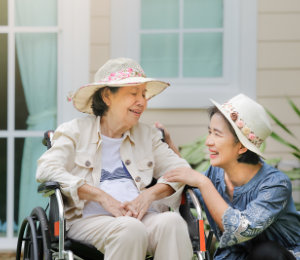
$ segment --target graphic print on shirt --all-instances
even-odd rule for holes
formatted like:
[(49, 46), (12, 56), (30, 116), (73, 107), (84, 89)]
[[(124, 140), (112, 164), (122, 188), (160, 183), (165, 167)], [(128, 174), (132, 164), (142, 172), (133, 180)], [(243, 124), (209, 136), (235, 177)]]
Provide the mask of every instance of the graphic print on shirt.
[(132, 178), (128, 171), (127, 170), (123, 164), (123, 167), (119, 167), (111, 172), (107, 170), (103, 169), (102, 168), (101, 174), (101, 178), (100, 182), (115, 180), (120, 179), (128, 179), (132, 180)]

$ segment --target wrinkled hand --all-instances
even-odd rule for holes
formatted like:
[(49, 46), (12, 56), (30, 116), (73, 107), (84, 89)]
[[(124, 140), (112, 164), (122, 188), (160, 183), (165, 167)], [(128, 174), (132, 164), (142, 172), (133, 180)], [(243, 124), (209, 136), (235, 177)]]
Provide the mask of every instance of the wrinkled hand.
[(110, 195), (106, 194), (104, 199), (102, 201), (101, 205), (105, 210), (109, 212), (114, 216), (116, 217), (123, 216), (128, 215), (126, 216), (131, 216), (132, 214), (130, 210), (126, 210), (123, 204), (112, 197)]
[(124, 205), (125, 210), (127, 210), (127, 216), (131, 216), (141, 220), (148, 210), (150, 206), (153, 201), (153, 196), (152, 198), (151, 193), (146, 190), (147, 191), (142, 192), (137, 198), (131, 201), (123, 202), (123, 207)]
[(192, 186), (197, 187), (203, 175), (200, 173), (196, 171), (191, 168), (185, 167), (181, 167), (172, 170), (166, 173), (163, 177), (166, 181), (171, 182), (179, 182)]

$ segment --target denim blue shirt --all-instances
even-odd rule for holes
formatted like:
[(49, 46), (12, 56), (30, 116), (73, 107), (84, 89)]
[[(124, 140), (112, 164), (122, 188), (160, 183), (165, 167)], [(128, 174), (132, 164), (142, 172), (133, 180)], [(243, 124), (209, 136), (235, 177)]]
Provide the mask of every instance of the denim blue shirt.
[[(233, 198), (231, 201), (226, 191), (226, 185), (224, 179), (224, 170), (220, 168), (211, 166), (204, 174), (211, 180), (215, 187), (229, 206), (222, 218), (224, 228), (224, 232), (222, 233), (212, 218), (205, 205), (204, 206), (210, 225), (216, 236), (219, 241), (219, 247), (215, 254), (215, 259), (245, 259), (251, 250), (253, 241), (259, 236), (267, 240), (276, 241), (289, 250), (293, 252), (297, 259), (300, 259), (300, 214), (296, 210), (291, 194), (291, 183), (288, 177), (283, 173), (267, 164), (262, 161), (263, 165), (259, 171), (249, 182), (242, 186), (234, 188)], [(200, 192), (196, 189), (196, 193), (202, 202), (203, 202)]]

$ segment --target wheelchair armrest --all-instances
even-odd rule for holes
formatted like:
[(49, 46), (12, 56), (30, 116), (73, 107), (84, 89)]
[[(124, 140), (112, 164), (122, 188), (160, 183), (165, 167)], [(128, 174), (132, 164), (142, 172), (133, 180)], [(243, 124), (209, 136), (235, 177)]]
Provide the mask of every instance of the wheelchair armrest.
[(52, 181), (48, 181), (48, 182), (41, 183), (38, 187), (38, 193), (45, 193), (43, 194), (51, 193), (55, 192), (56, 189), (60, 189), (60, 184), (57, 182)]
[(188, 186), (186, 191), (189, 195), (194, 206), (196, 211), (197, 217), (198, 220), (202, 220), (203, 219), (202, 208), (200, 203), (192, 187)]
[(47, 149), (50, 149), (51, 148), (51, 144), (52, 138), (54, 134), (54, 131), (53, 130), (49, 130), (45, 132), (44, 133), (44, 137), (42, 141), (43, 145), (47, 146)]

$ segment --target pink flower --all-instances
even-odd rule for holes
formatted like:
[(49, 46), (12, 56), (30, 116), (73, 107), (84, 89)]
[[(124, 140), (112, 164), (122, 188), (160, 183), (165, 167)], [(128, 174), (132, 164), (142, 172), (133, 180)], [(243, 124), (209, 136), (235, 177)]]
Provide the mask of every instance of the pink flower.
[(256, 136), (254, 135), (256, 134), (251, 133), (248, 135), (248, 139), (252, 141), (253, 140), (254, 140)]
[(240, 129), (244, 126), (244, 122), (242, 120), (238, 120), (236, 123), (236, 124)]
[(134, 70), (132, 68), (128, 68), (128, 72), (132, 72)]

